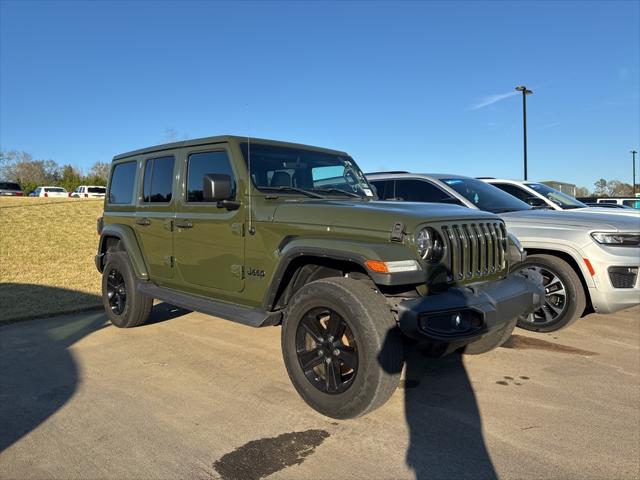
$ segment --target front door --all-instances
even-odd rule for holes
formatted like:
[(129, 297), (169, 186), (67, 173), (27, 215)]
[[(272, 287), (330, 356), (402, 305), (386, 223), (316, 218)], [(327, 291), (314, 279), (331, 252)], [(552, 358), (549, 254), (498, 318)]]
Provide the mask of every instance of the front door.
[(144, 165), (142, 194), (139, 198), (135, 220), (135, 228), (145, 262), (149, 271), (150, 279), (155, 283), (162, 284), (164, 279), (169, 279), (173, 277), (172, 236), (172, 225), (175, 201), (173, 197), (174, 181), (174, 169), (175, 159), (171, 154), (158, 157), (145, 159)]
[(243, 287), (244, 239), (244, 206), (231, 210), (203, 201), (203, 179), (206, 174), (226, 174), (232, 178), (232, 200), (238, 200), (236, 175), (232, 167), (228, 150), (225, 144), (205, 147), (198, 147), (182, 150), (181, 157), (183, 194), (177, 203), (174, 236), (174, 253), (177, 269), (182, 279), (194, 293), (202, 293), (213, 289), (230, 292), (240, 292)]

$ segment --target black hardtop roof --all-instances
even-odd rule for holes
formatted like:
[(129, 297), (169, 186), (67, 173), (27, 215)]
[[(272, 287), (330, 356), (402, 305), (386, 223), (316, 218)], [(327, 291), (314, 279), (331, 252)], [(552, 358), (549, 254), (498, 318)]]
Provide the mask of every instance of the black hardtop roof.
[[(128, 152), (116, 155), (113, 159), (114, 161), (131, 157), (180, 148), (186, 147), (190, 147), (227, 142), (232, 141), (240, 143), (247, 142), (247, 137), (228, 135), (222, 135), (218, 136), (206, 137), (196, 139), (192, 139), (183, 141), (157, 145)], [(308, 149), (322, 152), (349, 156), (346, 152), (319, 147), (288, 142), (249, 137), (250, 143), (275, 145), (284, 147)]]

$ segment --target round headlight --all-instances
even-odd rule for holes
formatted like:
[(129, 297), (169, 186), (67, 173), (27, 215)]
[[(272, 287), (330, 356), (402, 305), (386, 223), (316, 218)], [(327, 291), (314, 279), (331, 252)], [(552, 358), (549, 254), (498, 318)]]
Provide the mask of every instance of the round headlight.
[(436, 262), (442, 259), (444, 251), (444, 247), (442, 238), (437, 231), (430, 227), (427, 227), (420, 230), (415, 236), (416, 247), (421, 258), (430, 262)]

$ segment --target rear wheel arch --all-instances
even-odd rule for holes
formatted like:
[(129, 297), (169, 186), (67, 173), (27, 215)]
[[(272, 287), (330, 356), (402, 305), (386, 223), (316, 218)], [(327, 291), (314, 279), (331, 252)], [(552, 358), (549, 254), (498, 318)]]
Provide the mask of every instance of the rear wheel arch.
[(106, 254), (111, 251), (122, 251), (126, 252), (132, 265), (135, 276), (140, 280), (149, 280), (148, 271), (134, 232), (131, 228), (125, 225), (112, 224), (104, 227), (101, 236), (98, 251), (97, 263), (100, 271), (104, 268)]

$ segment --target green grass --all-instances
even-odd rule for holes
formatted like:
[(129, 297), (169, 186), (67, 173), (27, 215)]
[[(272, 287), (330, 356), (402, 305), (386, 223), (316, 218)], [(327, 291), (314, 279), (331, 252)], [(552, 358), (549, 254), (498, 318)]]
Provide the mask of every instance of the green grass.
[(102, 214), (103, 200), (23, 198), (0, 198), (0, 323), (78, 311), (100, 306), (100, 277), (93, 262), (99, 237), (96, 232), (96, 218)]

